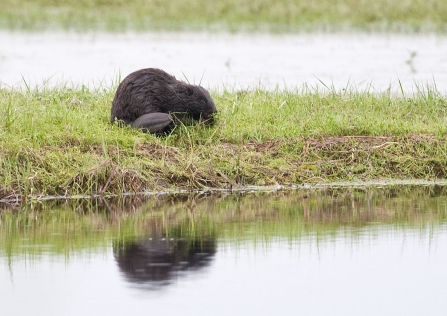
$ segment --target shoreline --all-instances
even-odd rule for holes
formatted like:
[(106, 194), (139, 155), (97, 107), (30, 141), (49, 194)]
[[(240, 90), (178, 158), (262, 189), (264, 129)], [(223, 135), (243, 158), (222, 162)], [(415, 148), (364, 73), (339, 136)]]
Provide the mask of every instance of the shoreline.
[(39, 196), (39, 195), (23, 197), (18, 195), (13, 197), (7, 196), (0, 199), (0, 205), (7, 206), (48, 201), (64, 201), (84, 199), (105, 199), (123, 197), (132, 197), (139, 196), (146, 197), (150, 196), (189, 195), (237, 194), (264, 193), (283, 191), (310, 190), (341, 189), (361, 189), (399, 187), (405, 186), (410, 187), (432, 187), (436, 186), (443, 187), (447, 187), (447, 179), (419, 180), (421, 179), (381, 179), (379, 180), (331, 182), (313, 183), (308, 183), (284, 185), (279, 184), (267, 186), (252, 186), (229, 188), (213, 188), (191, 189), (176, 189), (155, 191), (137, 192), (129, 192), (113, 194), (73, 195), (75, 196)]

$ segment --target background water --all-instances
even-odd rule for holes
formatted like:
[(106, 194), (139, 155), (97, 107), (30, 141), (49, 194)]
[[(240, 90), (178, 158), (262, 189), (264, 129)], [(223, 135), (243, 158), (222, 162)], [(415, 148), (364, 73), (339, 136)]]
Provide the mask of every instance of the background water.
[(265, 89), (284, 88), (294, 89), (306, 85), (324, 90), (324, 85), (338, 89), (350, 87), (356, 90), (383, 91), (391, 87), (393, 91), (400, 92), (400, 84), (407, 93), (417, 92), (418, 87), (435, 86), (441, 91), (447, 91), (447, 38), (443, 35), (412, 35), (349, 33), (343, 34), (284, 34), (280, 35), (256, 34), (190, 33), (130, 33), (126, 34), (29, 33), (0, 31), (0, 83), (4, 86), (25, 87), (24, 81), (32, 87), (46, 84), (52, 86), (59, 84), (101, 86), (110, 87), (120, 74), (124, 77), (137, 69), (151, 67), (161, 68), (181, 79), (187, 78), (191, 82), (200, 83), (210, 89), (242, 89), (260, 86)]
[(328, 189), (241, 195), (175, 196), (94, 201), (82, 200), (66, 203), (47, 202), (3, 210), (0, 216), (0, 291), (2, 315), (116, 315), (120, 314), (147, 315), (274, 315), (304, 314), (309, 315), (444, 315), (447, 308), (444, 290), (447, 283), (447, 207), (446, 192), (443, 187), (393, 188), (369, 189)]

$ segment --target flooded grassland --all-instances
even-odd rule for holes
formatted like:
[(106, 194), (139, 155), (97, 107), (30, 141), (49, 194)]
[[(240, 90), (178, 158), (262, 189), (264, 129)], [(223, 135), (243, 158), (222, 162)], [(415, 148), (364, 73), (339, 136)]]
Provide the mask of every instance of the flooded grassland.
[[(446, 178), (445, 142), (447, 74), (446, 39), (442, 34), (349, 33), (339, 34), (303, 33), (269, 34), (187, 33), (165, 32), (149, 33), (53, 32), (35, 33), (0, 31), (0, 71), (1, 93), (0, 114), (4, 119), (0, 125), (0, 190), (2, 199), (55, 195), (97, 194), (173, 189), (232, 188), (249, 185), (291, 185), (305, 182), (320, 183), (343, 180), (366, 180), (387, 178), (437, 180)], [(161, 139), (110, 126), (108, 120), (111, 100), (119, 79), (137, 68), (160, 67), (183, 79), (202, 84), (212, 91), (221, 116), (213, 129), (195, 128), (178, 130), (167, 138)]]
[(271, 90), (277, 87), (292, 89), (308, 86), (325, 90), (325, 86), (341, 89), (354, 89), (359, 91), (380, 92), (390, 89), (394, 93), (401, 94), (401, 88), (410, 95), (427, 86), (435, 85), (439, 91), (447, 91), (447, 40), (444, 34), (366, 33), (349, 31), (345, 33), (307, 33), (285, 34), (201, 32), (197, 33), (184, 32), (112, 33), (90, 32), (81, 33), (69, 32), (50, 32), (36, 33), (0, 31), (0, 86), (6, 87), (45, 86), (104, 86), (109, 88), (117, 79), (119, 75), (123, 77), (140, 68), (155, 67), (161, 68), (173, 74), (178, 78), (201, 84), (212, 90), (237, 90), (256, 88)]
[[(0, 15), (0, 48), (0, 309), (2, 315), (257, 315), (446, 315), (445, 286), (447, 282), (447, 186), (447, 74), (446, 1), (436, 0), (403, 2), (376, 1), (245, 1), (243, 5), (230, 0), (217, 2), (185, 1), (89, 1), (7, 0)], [(110, 104), (119, 81), (135, 69), (157, 67), (210, 90), (219, 112), (214, 126), (179, 126), (163, 138), (109, 124)]]
[(360, 29), (368, 31), (379, 31), (446, 32), (447, 16), (447, 4), (442, 0), (408, 1), (404, 3), (384, 0), (362, 1), (338, 0), (320, 0), (310, 3), (304, 0), (283, 0), (279, 1), (251, 0), (240, 2), (229, 0), (206, 2), (202, 0), (193, 0), (186, 3), (180, 0), (173, 0), (167, 3), (156, 0), (131, 0), (124, 2), (120, 0), (95, 0), (85, 1), (63, 0), (56, 1), (46, 0), (5, 0), (5, 4), (0, 14), (0, 28), (38, 31), (59, 29), (80, 31), (95, 30), (118, 32), (129, 30), (145, 31), (152, 30), (229, 30), (233, 31), (242, 30), (251, 31), (290, 32), (316, 30), (337, 31), (349, 29)]
[[(440, 180), (446, 178), (447, 78), (447, 40), (442, 34), (370, 34), (353, 32), (342, 34), (300, 34), (154, 33), (30, 33), (1, 31), (0, 72), (0, 141), (0, 199), (48, 195), (109, 194), (177, 189), (232, 188), (253, 185), (293, 185), (309, 182), (356, 181), (394, 179)], [(160, 67), (182, 79), (201, 84), (212, 92), (219, 114), (213, 127), (180, 127), (163, 139), (111, 125), (109, 119), (111, 102), (119, 80), (137, 68)]]
[[(447, 185), (447, 73), (446, 2), (439, 0), (402, 2), (376, 1), (276, 1), (250, 0), (241, 5), (230, 0), (204, 4), (200, 1), (159, 3), (155, 1), (89, 1), (7, 0), (0, 13), (0, 38), (0, 301), (2, 315), (230, 315), (446, 315), (445, 286), (447, 282)], [(109, 124), (111, 101), (119, 81), (133, 70), (155, 66), (210, 90), (219, 111), (214, 126), (179, 126), (163, 138)]]

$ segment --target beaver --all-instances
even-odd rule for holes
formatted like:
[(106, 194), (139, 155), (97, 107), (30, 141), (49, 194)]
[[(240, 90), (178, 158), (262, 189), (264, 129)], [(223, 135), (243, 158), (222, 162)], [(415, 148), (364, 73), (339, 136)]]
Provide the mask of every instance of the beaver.
[(111, 124), (117, 120), (121, 125), (125, 124), (149, 133), (160, 134), (169, 132), (176, 124), (180, 122), (186, 125), (192, 125), (198, 123), (212, 124), (214, 121), (214, 116), (217, 111), (216, 107), (212, 98), (207, 90), (200, 86), (194, 85), (178, 80), (173, 76), (160, 69), (154, 68), (146, 68), (134, 72), (128, 75), (120, 84), (112, 101), (111, 116)]

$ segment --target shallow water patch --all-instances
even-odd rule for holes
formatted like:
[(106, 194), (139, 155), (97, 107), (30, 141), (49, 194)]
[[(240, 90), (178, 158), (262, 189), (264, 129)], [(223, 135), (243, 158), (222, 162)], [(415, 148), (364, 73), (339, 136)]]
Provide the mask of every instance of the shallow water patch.
[(429, 85), (436, 86), (441, 91), (447, 90), (447, 41), (444, 35), (411, 35), (350, 33), (334, 34), (284, 34), (280, 35), (262, 34), (182, 33), (169, 32), (116, 34), (98, 33), (83, 34), (58, 32), (30, 33), (0, 31), (0, 40), (2, 47), (0, 58), (1, 83), (5, 86), (24, 86), (23, 79), (30, 85), (56, 84), (109, 86), (116, 81), (119, 74), (123, 77), (140, 68), (159, 67), (182, 79), (186, 76), (190, 82), (200, 83), (209, 88), (216, 89), (227, 88), (242, 89), (259, 86), (266, 89), (283, 88), (293, 89), (307, 85), (321, 89), (328, 87), (373, 91), (385, 91), (391, 86), (393, 91), (400, 92), (401, 85), (405, 92), (412, 93)]
[[(70, 202), (48, 201), (0, 213), (0, 278), (0, 293), (5, 300), (1, 307), (7, 313), (45, 315), (92, 313), (103, 315), (119, 312), (130, 312), (135, 315), (183, 313), (197, 315), (240, 313), (266, 315), (273, 313), (294, 313), (299, 310), (307, 314), (333, 314), (334, 310), (347, 315), (359, 315), (367, 306), (370, 313), (388, 315), (402, 314), (415, 315), (428, 310), (431, 315), (442, 315), (446, 307), (441, 285), (447, 281), (445, 270), (447, 237), (446, 189), (441, 186), (414, 187), (405, 186), (381, 188), (344, 188), (303, 190), (248, 194), (181, 195), (121, 198), (116, 200), (79, 200)], [(43, 308), (41, 302), (49, 297), (54, 299)]]

